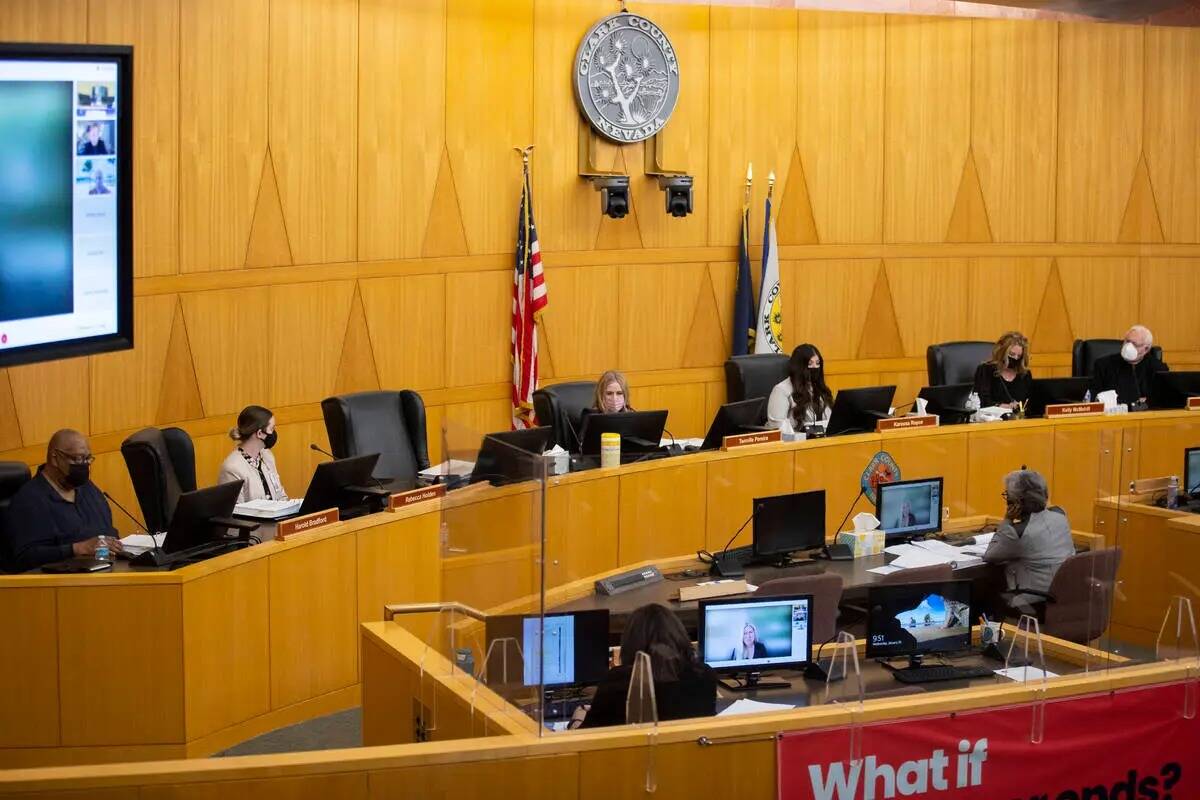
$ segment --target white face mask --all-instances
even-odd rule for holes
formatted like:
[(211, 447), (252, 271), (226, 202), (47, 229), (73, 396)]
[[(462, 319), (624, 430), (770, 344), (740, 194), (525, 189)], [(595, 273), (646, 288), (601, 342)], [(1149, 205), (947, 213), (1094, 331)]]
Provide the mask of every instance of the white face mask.
[(1123, 359), (1131, 363), (1137, 359), (1138, 353), (1137, 347), (1132, 342), (1126, 342), (1122, 345), (1120, 353)]

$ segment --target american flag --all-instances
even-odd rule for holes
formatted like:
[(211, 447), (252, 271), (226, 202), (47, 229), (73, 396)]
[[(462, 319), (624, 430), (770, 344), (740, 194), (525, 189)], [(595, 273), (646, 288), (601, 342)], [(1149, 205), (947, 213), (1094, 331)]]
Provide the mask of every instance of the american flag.
[(536, 425), (532, 403), (532, 396), (538, 385), (538, 348), (535, 318), (547, 305), (547, 294), (536, 230), (533, 217), (530, 175), (527, 162), (524, 169), (522, 195), (520, 203), (513, 290), (512, 321), (512, 353), (513, 369), (512, 392), (512, 429), (530, 428)]

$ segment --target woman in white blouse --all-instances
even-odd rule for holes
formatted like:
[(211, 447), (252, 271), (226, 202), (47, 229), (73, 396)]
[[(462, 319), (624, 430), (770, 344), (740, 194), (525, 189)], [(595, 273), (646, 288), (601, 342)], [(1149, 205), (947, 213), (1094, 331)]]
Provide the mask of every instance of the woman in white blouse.
[(774, 386), (768, 400), (767, 409), (768, 425), (781, 429), (786, 434), (803, 431), (805, 426), (825, 424), (829, 419), (834, 396), (824, 381), (823, 359), (819, 350), (815, 345), (806, 343), (798, 346), (793, 350), (788, 367), (789, 377)]
[(236, 427), (230, 430), (229, 435), (237, 444), (237, 448), (222, 462), (217, 483), (225, 483), (238, 480), (243, 481), (239, 502), (261, 499), (284, 500), (289, 499), (282, 485), (271, 448), (277, 443), (276, 421), (272, 412), (264, 407), (253, 405), (247, 407), (239, 414)]

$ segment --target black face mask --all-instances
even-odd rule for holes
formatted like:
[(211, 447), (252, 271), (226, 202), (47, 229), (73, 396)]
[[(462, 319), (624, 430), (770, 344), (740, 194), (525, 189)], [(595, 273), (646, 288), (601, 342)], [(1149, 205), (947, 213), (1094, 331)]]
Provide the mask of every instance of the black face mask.
[(1008, 367), (1011, 369), (1017, 369), (1021, 363), (1021, 359), (1009, 356), (1007, 360)]
[(274, 447), (278, 440), (278, 435), (276, 430), (268, 434), (263, 441), (264, 447), (270, 449)]
[(821, 372), (821, 367), (808, 367), (808, 374), (811, 381), (816, 382), (819, 380)]
[(90, 464), (71, 463), (63, 478), (63, 482), (66, 487), (70, 489), (76, 489), (88, 483), (90, 479)]

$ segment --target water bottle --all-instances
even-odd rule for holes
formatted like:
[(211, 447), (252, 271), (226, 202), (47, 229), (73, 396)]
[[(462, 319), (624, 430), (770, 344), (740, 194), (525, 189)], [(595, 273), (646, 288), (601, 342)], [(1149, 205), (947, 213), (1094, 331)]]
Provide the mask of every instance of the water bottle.
[(1179, 485), (1179, 480), (1177, 476), (1171, 476), (1168, 482), (1166, 493), (1166, 508), (1171, 509), (1176, 508), (1178, 503)]
[(1087, 403), (1091, 402), (1091, 397), (1092, 399), (1091, 393), (1089, 388), (1085, 393), (1083, 397), (1083, 403)]
[(103, 534), (98, 539), (98, 543), (94, 554), (94, 558), (99, 561), (110, 561), (110, 552), (107, 539)]

